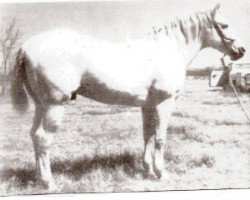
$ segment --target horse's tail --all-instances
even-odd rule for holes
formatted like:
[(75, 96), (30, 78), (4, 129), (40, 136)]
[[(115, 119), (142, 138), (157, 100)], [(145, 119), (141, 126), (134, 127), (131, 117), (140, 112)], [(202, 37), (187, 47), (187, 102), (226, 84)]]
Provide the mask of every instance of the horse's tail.
[(27, 79), (25, 65), (25, 60), (23, 51), (20, 49), (17, 53), (15, 64), (13, 71), (12, 81), (11, 86), (11, 96), (13, 108), (22, 114), (26, 112), (27, 111), (29, 106), (28, 97), (27, 93), (24, 86), (25, 86), (25, 82)]

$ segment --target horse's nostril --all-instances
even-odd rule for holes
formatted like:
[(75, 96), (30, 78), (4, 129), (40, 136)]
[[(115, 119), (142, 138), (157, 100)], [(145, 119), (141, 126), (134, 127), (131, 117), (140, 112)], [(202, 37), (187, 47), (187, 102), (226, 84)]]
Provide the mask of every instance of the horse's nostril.
[(240, 53), (245, 53), (245, 51), (246, 51), (244, 47), (240, 47), (239, 49)]

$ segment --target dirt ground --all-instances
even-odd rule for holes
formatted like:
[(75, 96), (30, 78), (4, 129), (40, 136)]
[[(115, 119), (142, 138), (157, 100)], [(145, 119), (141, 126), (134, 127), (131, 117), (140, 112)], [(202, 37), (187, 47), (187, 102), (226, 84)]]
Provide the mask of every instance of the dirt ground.
[[(171, 177), (167, 180), (161, 181), (155, 179), (144, 179), (141, 160), (143, 149), (142, 126), (140, 109), (117, 106), (110, 106), (91, 101), (81, 97), (67, 105), (67, 113), (60, 131), (56, 134), (51, 156), (52, 170), (59, 193), (76, 192), (118, 192), (141, 191), (181, 190), (198, 189), (241, 188), (250, 188), (250, 126), (233, 93), (226, 93), (217, 88), (209, 88), (207, 79), (199, 79), (187, 78), (185, 89), (178, 100), (177, 107), (171, 119), (167, 134), (167, 141), (165, 153), (165, 165)], [(33, 148), (29, 134), (34, 110), (32, 106), (26, 116), (19, 116), (12, 110), (10, 98), (0, 98), (0, 195), (47, 193), (41, 188), (35, 186), (35, 164)], [(243, 94), (241, 98), (250, 112), (250, 94)]]

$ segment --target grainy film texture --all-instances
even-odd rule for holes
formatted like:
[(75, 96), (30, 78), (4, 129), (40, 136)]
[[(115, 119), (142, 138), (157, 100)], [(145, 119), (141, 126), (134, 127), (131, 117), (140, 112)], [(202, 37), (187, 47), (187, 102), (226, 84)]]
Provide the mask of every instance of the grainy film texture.
[(236, 5), (234, 0), (201, 1), (190, 0), (167, 0), (163, 1), (115, 1), (20, 3), (0, 3), (0, 176), (0, 195), (63, 193), (155, 191), (209, 189), (250, 188), (250, 124), (249, 120), (250, 104), (250, 4), (248, 0), (239, 0)]

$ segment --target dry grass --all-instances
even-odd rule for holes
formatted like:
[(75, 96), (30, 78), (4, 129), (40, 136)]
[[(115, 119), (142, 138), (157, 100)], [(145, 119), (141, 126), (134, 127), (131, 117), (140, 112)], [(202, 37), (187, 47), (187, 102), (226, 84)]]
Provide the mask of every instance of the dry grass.
[[(250, 186), (250, 164), (249, 160), (250, 144), (249, 125), (233, 94), (224, 93), (219, 89), (208, 88), (208, 80), (188, 78), (185, 91), (179, 98), (176, 109), (171, 119), (168, 131), (165, 155), (166, 167), (170, 175), (169, 180), (161, 181), (154, 179), (144, 179), (141, 160), (143, 149), (142, 126), (140, 110), (135, 108), (103, 105), (80, 97), (74, 102), (67, 106), (67, 111), (63, 125), (55, 136), (55, 141), (52, 148), (51, 165), (55, 181), (59, 188), (58, 192), (95, 192), (148, 191), (181, 189), (237, 188)], [(35, 171), (34, 154), (29, 134), (33, 113), (32, 107), (27, 115), (21, 117), (12, 112), (10, 99), (0, 99), (0, 139), (1, 143), (0, 160), (0, 195), (47, 193), (35, 185)], [(243, 94), (242, 98), (246, 106), (250, 110), (249, 94)]]

